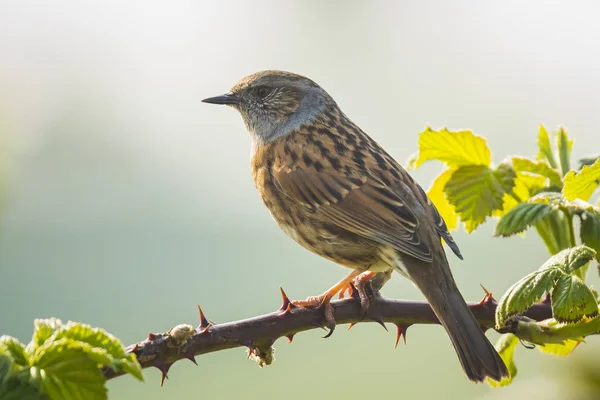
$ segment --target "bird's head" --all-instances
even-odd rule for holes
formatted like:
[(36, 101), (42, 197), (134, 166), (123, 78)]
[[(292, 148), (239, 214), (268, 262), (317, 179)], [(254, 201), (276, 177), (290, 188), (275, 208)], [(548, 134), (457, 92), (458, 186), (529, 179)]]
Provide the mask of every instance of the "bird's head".
[(240, 112), (249, 132), (260, 142), (268, 142), (293, 131), (303, 124), (309, 122), (328, 106), (335, 106), (333, 99), (319, 86), (311, 80), (303, 76), (284, 71), (268, 70), (250, 75), (240, 80), (227, 94), (202, 100), (207, 103), (231, 105)]

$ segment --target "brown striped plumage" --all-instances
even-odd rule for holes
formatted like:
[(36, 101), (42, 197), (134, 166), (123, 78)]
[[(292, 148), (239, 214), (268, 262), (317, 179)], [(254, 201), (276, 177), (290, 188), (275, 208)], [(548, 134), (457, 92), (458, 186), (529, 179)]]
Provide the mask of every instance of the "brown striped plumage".
[(336, 108), (321, 115), (310, 125), (304, 125), (287, 135), (258, 147), (252, 159), (252, 170), (255, 183), (265, 203), (280, 226), (304, 247), (345, 267), (380, 271), (395, 267), (382, 252), (381, 241), (419, 259), (431, 262), (432, 256), (427, 244), (417, 236), (416, 229), (420, 223), (416, 215), (397, 192), (414, 193), (414, 201), (426, 206), (424, 212), (433, 220), (438, 231), (460, 257), (460, 253), (438, 212), (420, 187), (398, 163)]
[[(375, 142), (343, 114), (333, 99), (313, 81), (298, 75), (280, 71), (264, 71), (245, 78), (233, 88), (230, 94), (205, 100), (212, 103), (234, 105), (240, 112), (253, 138), (254, 150), (251, 165), (255, 184), (273, 217), (284, 231), (301, 245), (319, 255), (353, 270), (379, 272), (397, 271), (412, 280), (425, 296), (448, 333), (468, 377), (477, 382), (488, 376), (497, 381), (508, 374), (505, 366), (481, 330), (455, 285), (441, 242), (442, 237), (458, 257), (462, 257), (442, 218), (423, 190), (400, 165)], [(332, 295), (340, 289), (343, 281), (318, 300), (328, 303)], [(350, 279), (359, 273), (354, 271)]]

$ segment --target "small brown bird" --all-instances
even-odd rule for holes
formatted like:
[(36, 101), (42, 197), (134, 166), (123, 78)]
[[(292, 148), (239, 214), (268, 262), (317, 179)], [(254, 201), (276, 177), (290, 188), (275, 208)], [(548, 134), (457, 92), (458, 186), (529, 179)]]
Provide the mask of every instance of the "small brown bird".
[(498, 381), (509, 374), (505, 365), (484, 334), (456, 286), (441, 241), (442, 237), (458, 258), (462, 257), (441, 216), (424, 191), (398, 163), (343, 113), (330, 95), (312, 80), (289, 72), (270, 70), (256, 73), (244, 78), (227, 94), (202, 100), (208, 103), (230, 105), (239, 111), (252, 137), (253, 155), (251, 165), (255, 184), (272, 215), (284, 232), (310, 251), (353, 270), (348, 276), (323, 294), (297, 303), (304, 306), (325, 306), (325, 315), (332, 322), (333, 312), (329, 303), (332, 297), (345, 290), (351, 281), (358, 289), (375, 274), (387, 276), (394, 270), (408, 278), (421, 290), (447, 332), (469, 379), (479, 382), (488, 377)]

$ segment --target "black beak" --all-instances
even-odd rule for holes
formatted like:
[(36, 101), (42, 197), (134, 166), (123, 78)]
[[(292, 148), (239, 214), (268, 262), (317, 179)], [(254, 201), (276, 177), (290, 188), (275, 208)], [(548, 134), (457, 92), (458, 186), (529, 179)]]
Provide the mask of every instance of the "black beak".
[(240, 98), (233, 94), (229, 93), (227, 94), (203, 99), (202, 102), (214, 104), (235, 105), (239, 104), (240, 102)]

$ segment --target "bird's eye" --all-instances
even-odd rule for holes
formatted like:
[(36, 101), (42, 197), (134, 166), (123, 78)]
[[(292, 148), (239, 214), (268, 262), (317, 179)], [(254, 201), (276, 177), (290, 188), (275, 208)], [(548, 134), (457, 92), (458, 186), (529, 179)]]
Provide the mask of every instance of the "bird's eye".
[(265, 86), (262, 86), (258, 88), (256, 94), (261, 98), (265, 98), (270, 93), (270, 89), (269, 88)]

